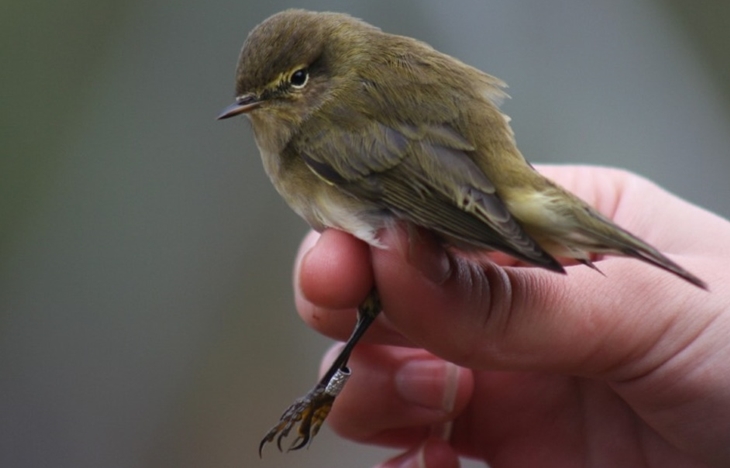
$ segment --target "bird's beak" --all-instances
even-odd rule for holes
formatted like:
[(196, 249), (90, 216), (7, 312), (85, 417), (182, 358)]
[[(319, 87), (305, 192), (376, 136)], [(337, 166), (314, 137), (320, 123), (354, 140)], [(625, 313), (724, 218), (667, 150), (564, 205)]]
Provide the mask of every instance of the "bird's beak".
[(235, 102), (224, 109), (222, 113), (216, 118), (219, 120), (226, 119), (241, 114), (250, 112), (260, 106), (262, 102), (255, 94), (251, 93), (237, 97)]

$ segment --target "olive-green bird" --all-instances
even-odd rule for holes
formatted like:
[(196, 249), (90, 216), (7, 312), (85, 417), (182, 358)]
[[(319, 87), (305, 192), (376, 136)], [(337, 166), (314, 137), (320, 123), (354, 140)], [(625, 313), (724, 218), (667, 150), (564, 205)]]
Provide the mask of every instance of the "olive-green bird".
[[(504, 97), (503, 82), (412, 38), (388, 34), (364, 22), (344, 14), (288, 10), (269, 17), (249, 34), (241, 52), (236, 73), (236, 101), (220, 115), (221, 119), (243, 114), (249, 116), (267, 175), (288, 204), (316, 230), (341, 229), (379, 248), (378, 232), (401, 221), (429, 230), (448, 246), (467, 251), (496, 250), (533, 265), (564, 273), (556, 257), (572, 258), (591, 266), (591, 253), (630, 256), (666, 270), (703, 289), (704, 282), (534, 170), (517, 149), (508, 119), (497, 106)], [(380, 311), (379, 297), (374, 289), (358, 309), (358, 323), (340, 356), (313, 390), (293, 404), (261, 442), (259, 450), (278, 435), (277, 444), (298, 424), (298, 433), (289, 450), (301, 448), (318, 432), (349, 372), (346, 366), (352, 348)]]

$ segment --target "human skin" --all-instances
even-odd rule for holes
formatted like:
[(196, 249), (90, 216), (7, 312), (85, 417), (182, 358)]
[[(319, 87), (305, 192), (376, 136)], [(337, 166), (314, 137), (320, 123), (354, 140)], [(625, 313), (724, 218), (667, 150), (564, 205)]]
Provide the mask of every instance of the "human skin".
[[(344, 341), (354, 325), (354, 308), (376, 284), (383, 304), (383, 313), (356, 348), (349, 363), (354, 374), (336, 402), (328, 420), (336, 432), (352, 440), (407, 450), (382, 466), (456, 467), (460, 455), (486, 461), (493, 467), (675, 467), (730, 466), (730, 268), (730, 222), (686, 202), (629, 172), (596, 167), (540, 166), (539, 170), (633, 233), (653, 245), (708, 283), (709, 291), (699, 289), (666, 272), (630, 258), (608, 257), (595, 261), (602, 274), (582, 265), (566, 266), (566, 276), (518, 264), (501, 254), (478, 262), (444, 250), (428, 235), (401, 228), (382, 232), (381, 239), (388, 249), (373, 248), (345, 233), (332, 230), (306, 236), (295, 265), (296, 307), (306, 323), (325, 335)], [(335, 357), (331, 349), (322, 366)]]

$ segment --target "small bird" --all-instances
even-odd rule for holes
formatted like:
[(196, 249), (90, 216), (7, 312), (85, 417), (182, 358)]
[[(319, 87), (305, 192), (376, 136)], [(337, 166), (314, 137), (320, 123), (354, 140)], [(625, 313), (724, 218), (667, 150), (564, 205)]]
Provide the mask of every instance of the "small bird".
[[(390, 34), (346, 14), (313, 12), (292, 9), (271, 16), (252, 30), (244, 43), (236, 69), (236, 101), (221, 113), (219, 120), (246, 113), (251, 122), (266, 173), (291, 208), (319, 232), (329, 227), (342, 230), (379, 248), (378, 232), (400, 221), (432, 232), (443, 244), (464, 251), (500, 251), (526, 263), (564, 274), (559, 258), (572, 258), (592, 268), (591, 253), (629, 256), (657, 266), (703, 289), (705, 283), (635, 236), (614, 224), (586, 203), (538, 173), (517, 149), (508, 117), (501, 113), (498, 106), (505, 97), (502, 81), (414, 39)], [(314, 389), (289, 407), (259, 445), (259, 451), (277, 436), (277, 447), (297, 424), (298, 433), (288, 450), (303, 448), (315, 436), (348, 376), (347, 361), (354, 346), (382, 308), (376, 290), (372, 291), (359, 307), (356, 328), (339, 356)]]

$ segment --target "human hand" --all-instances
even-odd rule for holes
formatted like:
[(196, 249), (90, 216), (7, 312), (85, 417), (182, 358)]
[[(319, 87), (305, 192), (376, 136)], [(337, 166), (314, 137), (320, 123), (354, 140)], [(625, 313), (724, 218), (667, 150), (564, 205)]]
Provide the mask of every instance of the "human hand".
[(383, 304), (383, 312), (349, 360), (354, 374), (337, 401), (328, 420), (340, 435), (361, 442), (409, 449), (384, 466), (457, 467), (459, 456), (474, 457), (497, 467), (634, 466), (665, 467), (730, 466), (730, 268), (730, 222), (680, 200), (636, 175), (611, 169), (582, 167), (539, 167), (540, 171), (590, 203), (622, 226), (661, 250), (710, 285), (707, 293), (662, 271), (632, 259), (608, 257), (595, 263), (605, 277), (582, 265), (569, 266), (565, 276), (534, 268), (520, 267), (504, 256), (492, 255), (492, 263), (479, 264), (447, 253), (426, 235), (410, 239), (404, 232), (383, 232), (382, 240), (389, 249), (374, 249), (346, 234), (332, 230), (309, 235), (301, 247), (296, 269), (297, 308), (306, 322), (325, 335), (344, 340), (354, 325), (354, 309), (375, 283)]

